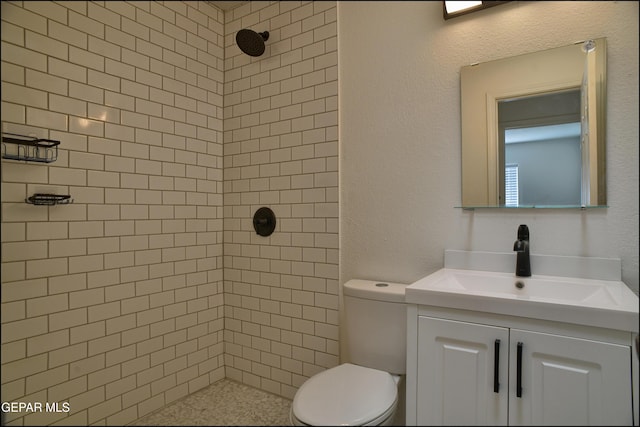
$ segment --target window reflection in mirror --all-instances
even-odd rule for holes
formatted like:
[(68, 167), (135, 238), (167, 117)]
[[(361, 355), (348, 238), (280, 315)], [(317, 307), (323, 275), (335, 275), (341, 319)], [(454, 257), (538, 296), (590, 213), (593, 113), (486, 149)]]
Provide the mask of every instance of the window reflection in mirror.
[(575, 89), (528, 97), (502, 100), (498, 101), (499, 157), (500, 172), (499, 177), (499, 204), (511, 207), (521, 205), (532, 206), (581, 205), (581, 161), (580, 88)]

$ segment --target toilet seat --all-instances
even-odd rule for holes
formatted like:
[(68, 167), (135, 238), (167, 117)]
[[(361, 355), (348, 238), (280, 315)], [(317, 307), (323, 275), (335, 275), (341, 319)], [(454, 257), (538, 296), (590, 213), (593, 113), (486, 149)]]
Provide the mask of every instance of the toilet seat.
[(294, 398), (292, 406), (292, 417), (303, 424), (312, 425), (363, 425), (380, 424), (394, 414), (397, 401), (397, 386), (391, 374), (379, 370), (346, 363), (315, 375), (308, 379), (299, 389)]

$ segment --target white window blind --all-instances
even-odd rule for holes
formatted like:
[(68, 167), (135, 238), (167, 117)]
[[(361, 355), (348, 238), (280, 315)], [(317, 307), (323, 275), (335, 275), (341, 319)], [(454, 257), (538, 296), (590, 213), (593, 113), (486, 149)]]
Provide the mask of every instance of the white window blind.
[(518, 206), (519, 202), (518, 185), (518, 164), (507, 164), (505, 170), (505, 206)]

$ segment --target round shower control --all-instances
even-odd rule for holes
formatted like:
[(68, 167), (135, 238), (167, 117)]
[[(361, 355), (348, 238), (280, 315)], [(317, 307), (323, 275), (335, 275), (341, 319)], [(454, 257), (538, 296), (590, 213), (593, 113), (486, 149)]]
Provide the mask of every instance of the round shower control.
[(274, 212), (270, 208), (266, 207), (260, 207), (255, 213), (253, 219), (253, 226), (256, 233), (262, 236), (268, 236), (272, 234), (275, 229), (276, 225), (276, 218)]

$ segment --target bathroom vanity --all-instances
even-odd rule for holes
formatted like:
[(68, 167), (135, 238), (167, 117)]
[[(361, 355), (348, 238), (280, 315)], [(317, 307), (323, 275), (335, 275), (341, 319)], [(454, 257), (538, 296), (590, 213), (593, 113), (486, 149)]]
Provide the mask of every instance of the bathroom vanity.
[(528, 278), (515, 277), (515, 257), (511, 254), (446, 251), (444, 268), (408, 286), (405, 293), (408, 306), (407, 346), (407, 425), (630, 425), (638, 423), (638, 350), (634, 341), (638, 334), (638, 298), (619, 278), (619, 259), (531, 256), (533, 275)]

